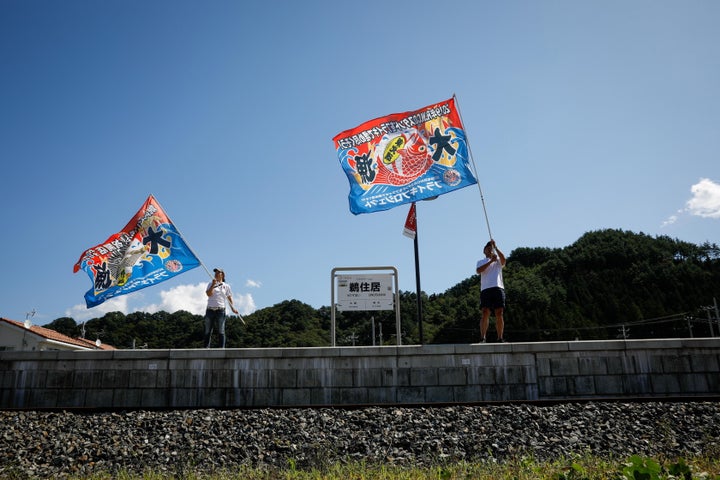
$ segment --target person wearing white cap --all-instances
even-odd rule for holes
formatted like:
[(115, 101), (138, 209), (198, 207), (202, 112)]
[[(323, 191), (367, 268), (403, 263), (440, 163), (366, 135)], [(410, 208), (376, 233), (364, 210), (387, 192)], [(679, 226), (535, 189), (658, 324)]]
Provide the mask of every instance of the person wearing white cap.
[(214, 278), (208, 285), (206, 292), (208, 300), (205, 317), (204, 342), (205, 348), (210, 348), (211, 344), (211, 337), (214, 329), (216, 329), (219, 336), (220, 344), (220, 348), (225, 348), (226, 344), (225, 326), (226, 314), (226, 298), (233, 313), (238, 314), (237, 310), (234, 306), (231, 288), (225, 281), (225, 272), (219, 268), (214, 268)]

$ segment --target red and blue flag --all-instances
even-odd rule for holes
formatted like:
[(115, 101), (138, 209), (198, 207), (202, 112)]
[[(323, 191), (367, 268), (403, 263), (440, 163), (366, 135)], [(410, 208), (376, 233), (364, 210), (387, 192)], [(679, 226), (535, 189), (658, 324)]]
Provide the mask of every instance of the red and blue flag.
[(104, 242), (84, 251), (74, 266), (74, 272), (82, 269), (90, 276), (93, 286), (85, 295), (87, 309), (96, 306), (111, 298), (129, 293), (162, 282), (200, 265), (200, 261), (191, 250), (155, 198), (151, 194), (142, 207), (132, 218), (122, 230), (112, 235)]
[(349, 203), (351, 213), (358, 214), (387, 210), (397, 206), (433, 197), (477, 183), (470, 167), (467, 142), (464, 129), (455, 104), (455, 97), (414, 111), (392, 114), (374, 119), (336, 135), (333, 139), (340, 163), (348, 178), (350, 185)]

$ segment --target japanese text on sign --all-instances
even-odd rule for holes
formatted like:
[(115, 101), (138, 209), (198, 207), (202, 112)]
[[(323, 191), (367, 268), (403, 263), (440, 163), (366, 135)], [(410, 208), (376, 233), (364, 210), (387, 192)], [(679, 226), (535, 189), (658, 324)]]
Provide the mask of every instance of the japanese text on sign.
[(393, 276), (389, 274), (376, 274), (372, 275), (339, 275), (337, 278), (337, 292), (338, 296), (337, 301), (338, 310), (393, 310), (393, 291), (392, 280)]

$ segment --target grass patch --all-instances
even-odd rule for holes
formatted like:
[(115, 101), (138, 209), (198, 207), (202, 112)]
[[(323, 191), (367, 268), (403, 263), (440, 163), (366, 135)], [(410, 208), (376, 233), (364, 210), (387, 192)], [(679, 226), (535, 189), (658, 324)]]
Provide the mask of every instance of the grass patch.
[(492, 460), (470, 463), (463, 462), (422, 468), (387, 465), (370, 465), (363, 463), (335, 464), (319, 469), (299, 469), (291, 462), (285, 469), (241, 467), (235, 470), (207, 474), (194, 472), (181, 474), (149, 471), (139, 474), (124, 472), (114, 473), (99, 473), (89, 476), (70, 476), (70, 480), (500, 480), (504, 479), (521, 480), (592, 480), (596, 479), (643, 480), (720, 480), (720, 459), (701, 457), (686, 459), (657, 459), (635, 456), (614, 461), (587, 456), (550, 462), (540, 462), (526, 458), (498, 463)]

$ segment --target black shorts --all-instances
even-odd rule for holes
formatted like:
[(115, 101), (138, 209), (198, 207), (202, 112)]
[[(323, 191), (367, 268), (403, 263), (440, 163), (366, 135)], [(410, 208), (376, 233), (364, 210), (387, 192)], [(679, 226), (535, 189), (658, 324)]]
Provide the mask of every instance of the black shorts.
[(505, 292), (503, 288), (497, 287), (492, 287), (481, 291), (480, 296), (480, 305), (482, 309), (487, 308), (493, 310), (505, 307)]

